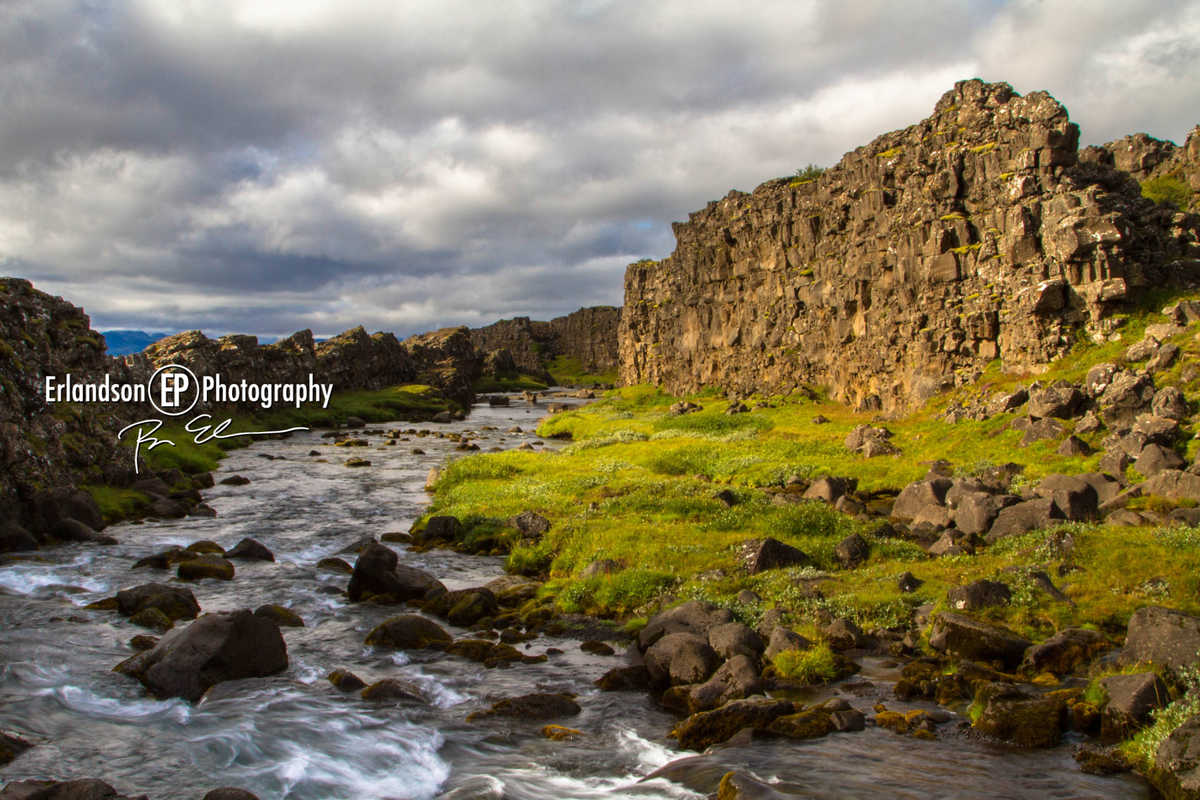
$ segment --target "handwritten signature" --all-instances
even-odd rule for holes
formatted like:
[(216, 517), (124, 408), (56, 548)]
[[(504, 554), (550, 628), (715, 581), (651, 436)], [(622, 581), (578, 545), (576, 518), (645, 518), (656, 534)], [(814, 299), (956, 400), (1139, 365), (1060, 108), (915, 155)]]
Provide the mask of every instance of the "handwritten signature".
[[(232, 419), (228, 419), (216, 425), (203, 424), (203, 420), (212, 419), (210, 414), (200, 414), (187, 422), (184, 427), (187, 432), (195, 434), (193, 441), (197, 444), (203, 444), (215, 439), (230, 439), (240, 437), (274, 435), (310, 430), (305, 426), (272, 431), (252, 431), (223, 433), (232, 423)], [(146, 443), (148, 451), (163, 444), (174, 446), (174, 442), (168, 439), (153, 436), (163, 424), (163, 420), (147, 419), (130, 424), (117, 432), (118, 439), (123, 439), (126, 433), (132, 429), (136, 429), (136, 436), (134, 446), (134, 456), (135, 474), (140, 473), (139, 464), (141, 446)]]

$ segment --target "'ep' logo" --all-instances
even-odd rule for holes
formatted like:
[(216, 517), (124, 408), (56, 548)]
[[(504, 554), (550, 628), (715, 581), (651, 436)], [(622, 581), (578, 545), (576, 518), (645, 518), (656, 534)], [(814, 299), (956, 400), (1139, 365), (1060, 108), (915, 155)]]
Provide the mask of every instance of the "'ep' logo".
[(161, 413), (168, 416), (179, 416), (190, 412), (199, 400), (199, 382), (196, 377), (188, 368), (178, 365), (169, 364), (161, 367), (155, 371), (147, 382), (148, 393), (152, 406)]
[(162, 408), (178, 408), (181, 404), (180, 395), (185, 392), (190, 384), (190, 379), (188, 375), (181, 373), (165, 373), (160, 376), (160, 404)]

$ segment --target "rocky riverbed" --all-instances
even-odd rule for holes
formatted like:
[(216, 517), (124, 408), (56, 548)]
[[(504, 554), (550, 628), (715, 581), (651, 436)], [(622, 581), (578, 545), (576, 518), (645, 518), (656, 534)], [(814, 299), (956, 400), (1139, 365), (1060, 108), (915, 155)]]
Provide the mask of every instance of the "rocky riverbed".
[[(706, 755), (684, 749), (665, 736), (681, 720), (646, 692), (599, 692), (595, 680), (638, 658), (615, 629), (613, 655), (583, 652), (580, 638), (543, 633), (512, 645), (530, 662), (492, 666), (438, 649), (397, 649), (363, 644), (375, 626), (410, 609), (348, 599), (349, 574), (317, 564), (328, 557), (355, 563), (364, 538), (406, 532), (428, 501), (423, 489), (428, 471), (459, 453), (450, 438), (404, 436), (390, 447), (380, 435), (365, 435), (366, 447), (336, 449), (316, 431), (231, 453), (216, 477), (245, 476), (245, 485), (219, 485), (203, 494), (218, 516), (109, 527), (117, 545), (74, 544), (6, 560), (0, 568), (0, 727), (34, 745), (0, 770), (3, 781), (102, 779), (123, 795), (198, 799), (217, 787), (239, 787), (261, 798), (477, 798), (690, 797), (710, 795), (730, 770), (803, 797), (929, 797), (1147, 797), (1145, 781), (1133, 775), (1098, 777), (1080, 772), (1072, 756), (1073, 733), (1052, 750), (1029, 750), (988, 742), (970, 732), (963, 707), (951, 706), (935, 740), (899, 735), (874, 723), (876, 703), (898, 712), (939, 709), (931, 702), (898, 702), (892, 690), (902, 665), (880, 656), (864, 657), (858, 675), (822, 689), (776, 694), (811, 706), (833, 698), (866, 715), (865, 729), (808, 740), (738, 738)], [(135, 655), (134, 636), (159, 636), (113, 610), (85, 608), (149, 581), (192, 590), (203, 614), (282, 605), (305, 623), (280, 629), (287, 648), (287, 668), (274, 675), (217, 683), (199, 703), (151, 697), (141, 683), (112, 669)], [(171, 571), (132, 567), (144, 557), (207, 540), (230, 550), (246, 537), (267, 547), (275, 561), (236, 559), (234, 577), (180, 582)], [(480, 448), (555, 447), (555, 442), (508, 431), (513, 425), (532, 430), (543, 408), (515, 400), (508, 408), (477, 405), (465, 422), (412, 426), (401, 420), (382, 429), (425, 428), (468, 435)], [(435, 549), (414, 553), (394, 536), (385, 538), (403, 565), (428, 571), (451, 591), (480, 586), (503, 576), (502, 558)], [(498, 714), (467, 718), (504, 700), (533, 694), (574, 696), (563, 717), (537, 721)], [(350, 670), (367, 684), (394, 678), (420, 696), (376, 703), (334, 686), (326, 677), (336, 669)], [(436, 620), (455, 640), (494, 636)], [(547, 722), (581, 732), (557, 740)], [(352, 454), (372, 463), (356, 470), (343, 465)], [(761, 786), (740, 796), (764, 796)]]

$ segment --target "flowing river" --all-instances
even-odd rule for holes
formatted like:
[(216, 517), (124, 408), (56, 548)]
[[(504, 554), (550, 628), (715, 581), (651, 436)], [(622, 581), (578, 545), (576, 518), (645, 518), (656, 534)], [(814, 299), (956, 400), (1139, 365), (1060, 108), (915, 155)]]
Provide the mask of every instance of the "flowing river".
[[(0, 771), (0, 782), (31, 778), (101, 778), (125, 794), (197, 800), (213, 787), (236, 786), (267, 798), (325, 799), (687, 797), (710, 795), (725, 772), (736, 768), (805, 798), (1143, 798), (1150, 794), (1138, 776), (1094, 777), (1078, 772), (1067, 743), (1045, 752), (983, 744), (942, 725), (940, 741), (922, 741), (877, 728), (802, 742), (771, 740), (700, 756), (680, 751), (665, 736), (676, 720), (642, 693), (600, 693), (591, 682), (627, 657), (585, 655), (575, 640), (539, 637), (527, 651), (535, 656), (552, 647), (566, 651), (544, 663), (497, 670), (439, 652), (393, 652), (363, 646), (367, 632), (398, 609), (350, 604), (330, 587), (345, 588), (348, 576), (316, 570), (315, 563), (365, 536), (407, 530), (429, 501), (422, 488), (428, 471), (453, 455), (454, 442), (429, 436), (396, 446), (353, 450), (374, 466), (351, 470), (340, 463), (350, 452), (324, 447), (328, 464), (306, 454), (324, 441), (318, 430), (232, 452), (214, 477), (244, 474), (252, 483), (206, 490), (205, 499), (219, 516), (109, 527), (120, 544), (108, 547), (68, 545), (0, 566), (0, 725), (37, 745)], [(130, 638), (144, 632), (113, 612), (85, 610), (82, 606), (138, 584), (167, 579), (155, 569), (129, 570), (137, 558), (207, 538), (229, 548), (246, 536), (272, 549), (277, 563), (237, 561), (235, 579), (190, 584), (204, 611), (224, 611), (273, 603), (290, 607), (304, 619), (306, 628), (283, 628), (291, 666), (277, 677), (220, 684), (199, 704), (150, 699), (138, 682), (110, 670), (132, 654)], [(563, 723), (588, 734), (576, 741), (554, 742), (539, 737), (540, 723), (493, 717), (467, 724), (466, 715), (507, 697), (542, 691), (577, 693), (584, 713)], [(514, 424), (533, 430), (542, 411), (517, 399), (509, 409), (477, 406), (465, 422), (416, 426), (450, 432), (472, 430), (482, 449), (539, 441), (531, 434), (505, 434)], [(502, 559), (434, 551), (416, 555), (395, 544), (403, 560), (435, 573), (451, 590), (480, 585), (503, 574)], [(335, 689), (325, 676), (338, 666), (350, 669), (368, 682), (396, 676), (419, 684), (431, 703), (377, 706)], [(867, 714), (881, 700), (894, 710), (917, 707), (895, 702), (889, 690), (898, 673), (869, 658), (861, 674), (875, 689), (843, 696)], [(808, 702), (839, 693), (835, 687), (800, 698)], [(415, 427), (401, 421), (376, 427)], [(466, 633), (446, 625), (457, 639)]]

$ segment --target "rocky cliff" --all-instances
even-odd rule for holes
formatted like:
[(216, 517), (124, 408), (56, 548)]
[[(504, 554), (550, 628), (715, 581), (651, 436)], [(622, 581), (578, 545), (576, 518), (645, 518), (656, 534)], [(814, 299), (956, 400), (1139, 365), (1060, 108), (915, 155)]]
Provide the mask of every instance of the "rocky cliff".
[(257, 383), (304, 383), (312, 374), (319, 383), (332, 383), (335, 390), (374, 390), (405, 383), (428, 383), (467, 409), (474, 399), (470, 383), (481, 375), (481, 365), (465, 327), (450, 328), (400, 341), (394, 334), (385, 332), (369, 334), (360, 326), (317, 344), (310, 330), (301, 331), (271, 345), (259, 345), (256, 336), (234, 335), (211, 339), (199, 331), (184, 332), (158, 341), (141, 353), (125, 357), (123, 362), (135, 378), (143, 381), (157, 368), (170, 363), (186, 366), (199, 375), (221, 375), (228, 383), (246, 380)]
[[(621, 308), (599, 306), (581, 309), (563, 317), (554, 318), (548, 322), (531, 320), (527, 317), (518, 317), (469, 331), (472, 341), (481, 352), (488, 355), (507, 351), (516, 370), (548, 382), (552, 380), (546, 366), (557, 357), (564, 356), (577, 360), (586, 372), (598, 374), (617, 369), (619, 358), (618, 336)], [(502, 366), (506, 361), (501, 357), (492, 360)]]
[(116, 433), (123, 425), (112, 407), (89, 405), (48, 405), (43, 391), (47, 374), (60, 378), (69, 372), (78, 381), (100, 381), (111, 372), (113, 382), (128, 382), (128, 373), (105, 354), (105, 339), (90, 328), (90, 321), (81, 308), (37, 290), (26, 280), (0, 277), (0, 528), (13, 521), (38, 539), (64, 516), (87, 521), (95, 528), (104, 527), (90, 498), (75, 491), (79, 485), (94, 483), (126, 484), (134, 478), (131, 453), (117, 443)]
[[(1036, 372), (1067, 350), (1080, 333), (1102, 340), (1120, 333), (1114, 316), (1150, 286), (1190, 286), (1200, 280), (1199, 218), (1143, 197), (1136, 180), (1123, 169), (1120, 144), (1079, 155), (1079, 133), (1064, 107), (1043, 91), (1020, 97), (1010, 86), (973, 80), (958, 83), (939, 100), (931, 117), (904, 130), (888, 133), (846, 155), (815, 181), (772, 179), (749, 194), (736, 191), (673, 226), (678, 245), (670, 258), (628, 267), (620, 332), (620, 370), (623, 383), (652, 382), (678, 394), (717, 384), (738, 393), (787, 391), (803, 384), (826, 385), (834, 397), (858, 407), (890, 410), (920, 402), (945, 387), (971, 380), (994, 358), (1008, 371)], [(1195, 133), (1184, 148), (1174, 148), (1152, 168), (1173, 163), (1181, 175), (1193, 175), (1199, 143)]]

